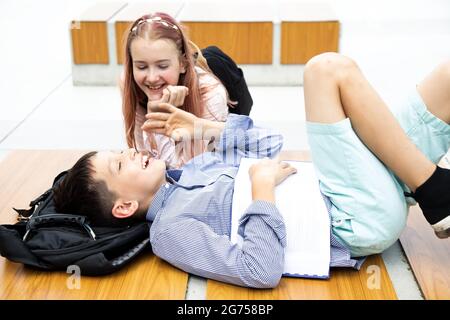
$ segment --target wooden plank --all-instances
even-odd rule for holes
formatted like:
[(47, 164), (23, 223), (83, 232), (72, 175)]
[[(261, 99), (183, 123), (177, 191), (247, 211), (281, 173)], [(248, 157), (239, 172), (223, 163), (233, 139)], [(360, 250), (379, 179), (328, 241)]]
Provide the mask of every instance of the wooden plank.
[(125, 56), (124, 56), (126, 44), (126, 40), (128, 35), (128, 32), (130, 27), (133, 22), (126, 22), (120, 21), (122, 22), (117, 22), (115, 23), (116, 45), (116, 49), (117, 63), (119, 64), (123, 64), (124, 62)]
[(305, 64), (309, 59), (318, 54), (325, 52), (338, 52), (339, 36), (339, 22), (335, 21), (322, 21), (318, 22), (282, 22), (281, 27), (281, 64)]
[(188, 33), (191, 40), (201, 48), (204, 48), (210, 45), (215, 45), (221, 48), (225, 52), (238, 64), (272, 64), (272, 52), (273, 26), (272, 22), (197, 22), (183, 21), (183, 25), (187, 27)]
[[(324, 280), (297, 278), (291, 278), (283, 277), (277, 287), (273, 289), (252, 289), (235, 286), (211, 280), (207, 281), (207, 299), (235, 299), (239, 300), (250, 299), (262, 300), (271, 299), (364, 299), (383, 299), (390, 300), (397, 299), (397, 297), (383, 261), (379, 255), (375, 255), (367, 258), (367, 260), (359, 271), (344, 268), (332, 269), (330, 279)], [(281, 153), (280, 158), (284, 160), (310, 161), (310, 157), (309, 152), (305, 151), (285, 151)]]
[(112, 2), (104, 2), (96, 3), (89, 7), (83, 12), (72, 19), (71, 28), (72, 52), (74, 64), (109, 64), (109, 59), (107, 23), (111, 18), (127, 6), (127, 2), (121, 2), (116, 1)]
[(283, 277), (277, 287), (273, 289), (252, 289), (235, 286), (211, 280), (207, 281), (207, 299), (214, 300), (226, 300), (230, 299), (243, 300), (268, 300), (307, 300), (311, 299), (330, 300), (340, 299), (349, 300), (376, 300), (380, 299), (387, 300), (391, 300), (398, 299), (385, 267), (384, 263), (379, 255), (370, 256), (359, 271), (346, 269), (342, 268), (338, 269), (332, 269), (330, 280), (322, 280), (298, 278), (291, 278)]
[(187, 274), (173, 267), (150, 253), (145, 253), (134, 262), (120, 271), (110, 275), (99, 277), (80, 277), (79, 288), (67, 285), (73, 278), (72, 274), (61, 272), (49, 272), (33, 270), (22, 265), (6, 261), (2, 257), (0, 261), (0, 273), (2, 281), (0, 285), (0, 299), (82, 299), (100, 299), (104, 300), (113, 299), (168, 299), (181, 300), (185, 298), (187, 279)]
[[(418, 283), (425, 298), (429, 299), (450, 300), (450, 273), (449, 269), (450, 263), (450, 239), (440, 239), (435, 236), (434, 232), (424, 217), (420, 207), (417, 205), (410, 208), (407, 226), (400, 238), (401, 243)], [(447, 162), (443, 161), (439, 164), (443, 167), (450, 168)]]
[(107, 25), (106, 21), (73, 21), (71, 24), (78, 27), (71, 28), (72, 48), (74, 64), (109, 64), (109, 57), (107, 33)]
[(136, 20), (146, 14), (157, 12), (163, 12), (168, 14), (173, 17), (176, 17), (178, 12), (184, 6), (184, 1), (178, 0), (172, 0), (169, 2), (165, 0), (153, 0), (150, 2), (144, 2), (130, 3), (112, 18), (110, 22), (113, 22), (115, 26), (115, 38), (116, 50), (117, 64), (123, 64), (124, 62), (125, 43), (127, 36), (126, 32), (131, 24)]
[[(233, 58), (238, 64), (272, 64), (272, 23), (256, 22), (249, 23), (235, 22), (231, 23), (225, 22), (182, 22), (187, 29), (191, 40), (201, 48), (204, 48), (210, 45), (216, 45)], [(128, 28), (132, 22), (115, 22), (116, 34), (116, 45), (118, 64), (124, 64), (124, 47)]]
[[(50, 272), (40, 271), (26, 267), (21, 264), (13, 263), (0, 256), (0, 299), (184, 299), (187, 285), (188, 275), (149, 253), (144, 254), (135, 261), (118, 272), (110, 275), (99, 277), (80, 277), (80, 289), (70, 289), (69, 283), (73, 278), (72, 274), (61, 272)], [(85, 151), (41, 151), (24, 150), (11, 152), (0, 164), (0, 180), (2, 184), (0, 191), (0, 223), (14, 223), (17, 217), (11, 207), (26, 208), (31, 199), (39, 195), (49, 187), (57, 173), (70, 167)]]

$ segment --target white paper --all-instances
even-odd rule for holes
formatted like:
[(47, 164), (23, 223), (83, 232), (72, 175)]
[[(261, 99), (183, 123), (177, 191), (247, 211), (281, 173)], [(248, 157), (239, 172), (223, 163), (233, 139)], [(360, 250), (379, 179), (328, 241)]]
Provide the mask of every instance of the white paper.
[[(286, 161), (297, 168), (297, 173), (289, 177), (275, 189), (276, 205), (284, 219), (287, 235), (287, 246), (285, 250), (285, 258), (284, 275), (296, 277), (309, 277), (328, 278), (330, 261), (330, 221), (326, 206), (320, 192), (318, 180), (312, 162)], [(242, 237), (237, 234), (239, 220), (252, 201), (251, 192), (251, 185), (248, 172), (251, 165), (259, 161), (259, 159), (242, 158), (239, 171), (236, 177), (232, 208), (232, 219), (231, 242), (242, 245)]]

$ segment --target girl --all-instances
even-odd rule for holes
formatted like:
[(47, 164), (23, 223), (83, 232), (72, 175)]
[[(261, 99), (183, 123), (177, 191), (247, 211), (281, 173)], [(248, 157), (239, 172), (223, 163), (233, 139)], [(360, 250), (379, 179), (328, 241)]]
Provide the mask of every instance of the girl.
[(165, 161), (169, 167), (175, 168), (179, 167), (196, 155), (205, 151), (208, 143), (187, 141), (176, 143), (168, 137), (154, 132), (145, 124), (145, 115), (150, 112), (149, 103), (157, 104), (165, 102), (171, 104), (200, 118), (221, 122), (226, 121), (228, 114), (227, 93), (225, 88), (216, 77), (212, 74), (201, 56), (197, 67), (193, 50), (197, 51), (197, 55), (202, 55), (199, 49), (188, 40), (179, 23), (170, 16), (164, 13), (154, 13), (140, 18), (132, 24), (126, 39), (124, 70), (120, 84), (123, 97), (123, 111), (127, 143), (129, 147), (149, 151), (154, 157)]

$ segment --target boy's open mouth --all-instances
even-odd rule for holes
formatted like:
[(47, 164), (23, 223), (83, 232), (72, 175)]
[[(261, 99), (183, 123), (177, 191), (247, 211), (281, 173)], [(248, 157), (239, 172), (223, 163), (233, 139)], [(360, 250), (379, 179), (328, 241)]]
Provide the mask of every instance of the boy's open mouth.
[(141, 161), (143, 170), (144, 169), (146, 169), (149, 165), (153, 158), (151, 158), (151, 157), (147, 155), (143, 155)]

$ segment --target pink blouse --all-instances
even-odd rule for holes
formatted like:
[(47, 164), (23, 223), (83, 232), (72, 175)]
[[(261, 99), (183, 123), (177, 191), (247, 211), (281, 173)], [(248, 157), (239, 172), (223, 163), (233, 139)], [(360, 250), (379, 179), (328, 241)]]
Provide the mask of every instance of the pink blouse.
[[(206, 151), (208, 141), (195, 141), (194, 143), (188, 141), (175, 144), (175, 142), (170, 138), (161, 134), (152, 133), (157, 148), (152, 148), (150, 142), (149, 134), (140, 128), (146, 120), (145, 118), (146, 110), (138, 106), (135, 121), (135, 137), (138, 150), (149, 150), (159, 159), (164, 160), (169, 168), (179, 168), (195, 156)], [(211, 88), (205, 95), (205, 110), (202, 118), (214, 121), (218, 121), (222, 122), (226, 121), (228, 114), (227, 98), (224, 86), (214, 77), (197, 66), (196, 69), (199, 79), (200, 88), (211, 86)]]

